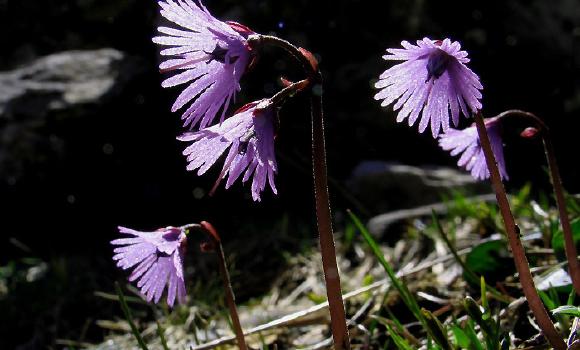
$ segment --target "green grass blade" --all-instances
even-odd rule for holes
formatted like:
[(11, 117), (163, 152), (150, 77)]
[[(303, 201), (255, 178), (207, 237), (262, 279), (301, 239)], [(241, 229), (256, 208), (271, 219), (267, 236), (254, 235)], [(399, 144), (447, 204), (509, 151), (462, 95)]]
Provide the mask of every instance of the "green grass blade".
[(476, 332), (475, 331), (475, 326), (473, 321), (469, 320), (467, 324), (466, 328), (464, 328), (464, 331), (469, 338), (471, 342), (471, 347), (469, 348), (476, 350), (484, 350), (484, 346), (483, 345), (477, 336)]
[[(449, 250), (456, 260), (460, 265), (467, 276), (475, 283), (479, 282), (482, 278), (475, 273), (474, 273), (460, 257), (457, 253), (455, 248), (447, 236), (435, 212), (436, 211), (432, 211), (432, 219), (435, 224), (440, 235)], [(486, 284), (486, 289), (492, 293), (496, 299), (509, 304), (511, 300), (503, 295), (501, 292), (490, 286)]]
[(161, 344), (164, 350), (170, 350), (167, 344), (167, 341), (165, 337), (164, 330), (162, 326), (158, 320), (156, 320), (157, 328), (157, 333), (160, 339)]
[(135, 324), (130, 310), (128, 306), (124, 295), (120, 286), (118, 282), (116, 282), (115, 287), (119, 300), (121, 308), (124, 314), (126, 319), (129, 324), (133, 334), (142, 350), (148, 350), (148, 348), (142, 337)]
[(397, 334), (389, 324), (385, 322), (384, 324), (388, 330), (389, 333), (391, 337), (399, 350), (413, 350), (413, 348), (408, 344), (406, 340)]
[(399, 280), (390, 264), (388, 263), (378, 245), (366, 228), (357, 216), (349, 210), (348, 213), (351, 219), (362, 235), (376, 257), (384, 269), (394, 286), (400, 294), (404, 302), (409, 309), (419, 321), (424, 322), (424, 320), (419, 306), (415, 299), (406, 286)]
[(407, 307), (421, 324), (426, 332), (434, 339), (441, 348), (447, 349), (449, 342), (439, 342), (440, 339), (435, 336), (439, 331), (432, 323), (427, 320), (413, 294), (408, 290), (407, 286), (398, 279), (392, 267), (385, 258), (379, 246), (357, 216), (349, 210), (347, 210), (348, 214), (355, 225), (359, 230), (375, 256), (385, 270), (393, 285), (399, 292), (403, 301)]
[(445, 328), (441, 323), (436, 316), (435, 316), (429, 311), (424, 308), (421, 310), (429, 326), (432, 331), (432, 335), (435, 341), (442, 349), (447, 350), (452, 350), (453, 348), (449, 342), (449, 340), (447, 336), (447, 332)]

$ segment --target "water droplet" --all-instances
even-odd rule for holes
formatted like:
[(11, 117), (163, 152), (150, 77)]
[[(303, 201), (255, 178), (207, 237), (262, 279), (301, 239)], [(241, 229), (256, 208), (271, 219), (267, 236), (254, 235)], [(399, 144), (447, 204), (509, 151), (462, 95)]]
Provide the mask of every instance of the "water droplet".
[(105, 143), (102, 148), (103, 153), (107, 155), (109, 155), (113, 154), (114, 150), (114, 149), (113, 145), (109, 143)]
[(199, 187), (196, 187), (192, 192), (193, 195), (195, 199), (200, 199), (204, 197), (205, 193), (204, 189)]

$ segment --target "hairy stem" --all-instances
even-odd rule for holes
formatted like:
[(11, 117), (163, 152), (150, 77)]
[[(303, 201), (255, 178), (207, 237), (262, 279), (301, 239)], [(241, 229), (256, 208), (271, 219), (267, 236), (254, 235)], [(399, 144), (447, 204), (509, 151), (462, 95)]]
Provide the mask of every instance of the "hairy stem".
[(308, 59), (302, 53), (299, 48), (287, 41), (277, 37), (268, 35), (255, 34), (250, 36), (247, 41), (250, 46), (261, 47), (259, 46), (266, 45), (278, 47), (284, 50), (300, 62), (307, 74), (309, 78), (314, 77), (317, 72), (312, 68), (310, 63)]
[(322, 77), (314, 57), (307, 51), (297, 47), (285, 40), (273, 36), (261, 35), (254, 35), (247, 40), (251, 46), (269, 45), (281, 48), (300, 62), (307, 76), (308, 84), (302, 88), (310, 87), (311, 91), (313, 175), (318, 233), (328, 300), (331, 320), (331, 327), (334, 343), (334, 348), (338, 350), (350, 349), (350, 343), (343, 300), (342, 295), (332, 227), (332, 218), (330, 209), (326, 165), (326, 160), (322, 98)]
[(271, 103), (277, 106), (281, 106), (286, 100), (294, 96), (299, 92), (307, 88), (311, 85), (311, 79), (304, 79), (297, 82), (292, 83), (281, 90), (274, 95), (270, 99)]
[(511, 211), (509, 203), (500, 175), (496, 160), (492, 150), (484, 121), (480, 111), (475, 114), (475, 121), (481, 145), (484, 152), (487, 165), (491, 176), (491, 180), (493, 187), (503, 220), (516, 267), (518, 272), (521, 285), (530, 308), (534, 315), (539, 326), (550, 343), (556, 350), (563, 350), (567, 348), (561, 336), (556, 330), (536, 290), (525, 253), (524, 249), (520, 240), (520, 232)]
[(218, 258), (218, 263), (225, 293), (226, 302), (228, 306), (230, 315), (235, 333), (238, 347), (242, 350), (246, 350), (249, 348), (245, 342), (244, 334), (239, 318), (235, 301), (235, 298), (228, 271), (224, 252), (220, 237), (214, 227), (209, 223), (203, 220), (200, 225), (211, 235), (215, 245), (216, 254)]
[(350, 349), (350, 344), (348, 330), (346, 324), (346, 319), (340, 284), (340, 278), (336, 259), (336, 255), (332, 225), (332, 219), (330, 207), (327, 179), (323, 113), (322, 98), (322, 91), (318, 94), (312, 91), (311, 100), (312, 124), (312, 154), (315, 201), (319, 239), (328, 299), (331, 318), (331, 324), (335, 349)]
[(557, 205), (561, 225), (564, 236), (565, 250), (569, 268), (569, 272), (576, 292), (580, 296), (580, 263), (577, 258), (578, 254), (574, 241), (569, 216), (567, 210), (561, 178), (550, 134), (549, 129), (546, 125), (540, 118), (533, 114), (525, 111), (517, 110), (508, 110), (498, 115), (498, 117), (505, 117), (511, 115), (522, 117), (532, 121), (537, 129), (539, 129), (542, 139), (550, 174), (551, 181)]

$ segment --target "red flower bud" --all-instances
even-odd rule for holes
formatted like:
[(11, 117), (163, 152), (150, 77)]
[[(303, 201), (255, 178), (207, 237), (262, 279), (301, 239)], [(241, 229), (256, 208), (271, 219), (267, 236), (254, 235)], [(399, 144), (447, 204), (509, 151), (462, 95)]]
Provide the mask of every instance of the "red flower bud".
[(305, 49), (300, 47), (299, 50), (306, 59), (307, 59), (311, 66), (313, 70), (313, 71), (317, 72), (318, 70), (318, 61), (313, 54), (309, 51)]
[(256, 33), (247, 26), (234, 21), (226, 21), (225, 23), (227, 24), (234, 30), (246, 38), (250, 35), (254, 34)]
[(532, 139), (530, 138), (535, 138), (539, 132), (539, 131), (537, 128), (533, 127), (529, 127), (525, 129), (520, 133), (520, 137)]
[(280, 81), (283, 87), (287, 87), (291, 85), (293, 82), (289, 80), (284, 77), (280, 77)]

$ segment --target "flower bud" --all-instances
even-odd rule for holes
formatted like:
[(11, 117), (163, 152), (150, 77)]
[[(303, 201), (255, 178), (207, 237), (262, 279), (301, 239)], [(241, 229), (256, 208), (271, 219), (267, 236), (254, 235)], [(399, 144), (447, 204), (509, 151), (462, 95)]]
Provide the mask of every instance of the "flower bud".
[(527, 127), (527, 128), (523, 130), (520, 134), (521, 137), (531, 139), (536, 137), (539, 132), (539, 131), (537, 128), (533, 127)]

